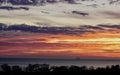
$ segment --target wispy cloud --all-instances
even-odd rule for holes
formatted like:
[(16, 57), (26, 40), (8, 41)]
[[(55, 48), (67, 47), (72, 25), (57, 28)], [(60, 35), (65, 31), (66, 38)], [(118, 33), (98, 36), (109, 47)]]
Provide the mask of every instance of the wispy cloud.
[(105, 11), (101, 13), (107, 17), (105, 18), (114, 19), (120, 19), (120, 14), (118, 10), (118, 12), (112, 11)]

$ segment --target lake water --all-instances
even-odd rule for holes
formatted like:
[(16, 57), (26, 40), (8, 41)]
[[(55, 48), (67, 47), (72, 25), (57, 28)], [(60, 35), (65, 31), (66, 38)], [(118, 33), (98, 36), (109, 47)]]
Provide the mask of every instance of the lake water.
[(5, 64), (13, 65), (17, 65), (25, 67), (26, 66), (29, 64), (50, 64), (50, 66), (68, 66), (73, 65), (80, 66), (84, 66), (84, 65), (88, 67), (92, 66), (97, 67), (106, 67), (108, 65), (113, 65), (120, 64), (120, 60), (92, 60), (88, 59), (90, 60), (86, 59), (29, 59), (31, 58), (27, 59), (19, 58), (20, 59), (14, 58), (15, 59), (11, 58), (13, 59), (6, 58), (8, 59), (1, 58), (3, 59), (0, 58), (0, 65)]

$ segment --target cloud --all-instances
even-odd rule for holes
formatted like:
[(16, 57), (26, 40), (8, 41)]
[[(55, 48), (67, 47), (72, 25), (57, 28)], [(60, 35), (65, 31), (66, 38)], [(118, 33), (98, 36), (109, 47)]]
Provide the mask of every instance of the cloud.
[(103, 50), (103, 53), (108, 53), (119, 54), (120, 52), (120, 51), (112, 50)]
[(104, 28), (105, 30), (105, 28), (116, 29), (120, 29), (120, 25), (102, 25), (102, 24), (97, 26)]
[[(13, 34), (16, 35), (16, 36), (21, 34), (25, 34), (26, 35), (27, 34), (28, 36), (31, 32), (31, 34), (34, 33), (39, 33), (54, 34), (66, 34), (70, 35), (77, 34), (81, 35), (87, 33), (95, 33), (97, 31), (104, 31), (108, 29), (108, 28), (111, 29), (120, 29), (120, 25), (113, 25), (105, 24), (107, 25), (103, 24), (100, 24), (95, 26), (87, 25), (82, 25), (78, 27), (45, 27), (31, 26), (25, 24), (17, 25), (12, 25), (8, 26), (4, 24), (0, 24), (0, 30), (3, 31), (18, 31)], [(8, 34), (6, 33), (7, 34), (3, 36), (11, 35), (8, 33)], [(0, 36), (2, 37), (2, 33)], [(27, 32), (26, 34), (24, 33)]]
[(120, 13), (119, 12), (109, 11), (106, 11), (102, 12), (102, 14), (111, 19), (120, 19)]
[(6, 40), (6, 42), (10, 42), (19, 43), (33, 43), (40, 42), (38, 43), (42, 42), (40, 43), (44, 42), (47, 42), (49, 40), (41, 38), (39, 39), (34, 39), (30, 38), (30, 39), (26, 37), (27, 38), (23, 37), (26, 39), (23, 39), (19, 38), (17, 39), (13, 38), (15, 39), (10, 39)]

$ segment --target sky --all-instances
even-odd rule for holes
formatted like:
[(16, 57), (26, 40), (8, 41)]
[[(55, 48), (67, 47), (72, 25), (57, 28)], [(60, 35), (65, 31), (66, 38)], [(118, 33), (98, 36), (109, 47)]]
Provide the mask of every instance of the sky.
[(78, 28), (63, 27), (57, 28), (59, 27), (54, 28), (50, 27), (45, 28), (41, 27), (37, 29), (42, 30), (44, 31), (35, 32), (24, 29), (23, 31), (20, 31), (18, 28), (16, 32), (14, 27), (11, 31), (1, 31), (0, 35), (0, 57), (28, 57), (47, 58), (73, 58), (77, 57), (84, 58), (120, 58), (120, 31), (119, 33), (120, 26), (118, 25), (100, 25), (96, 26), (82, 26)]
[[(64, 4), (60, 3), (56, 5), (54, 5), (56, 4), (37, 7), (33, 6), (27, 6), (31, 9), (28, 11), (20, 10), (10, 11), (4, 10), (0, 10), (0, 23), (6, 24), (3, 26), (7, 26), (6, 28), (8, 29), (4, 30), (4, 27), (1, 28), (0, 35), (0, 57), (21, 57), (26, 58), (24, 57), (37, 58), (77, 58), (75, 57), (84, 58), (120, 58), (120, 20), (119, 22), (120, 17), (119, 6), (114, 5), (112, 6), (107, 6), (109, 5), (103, 6), (99, 6), (95, 8), (90, 6), (89, 7), (85, 5), (76, 5)], [(90, 14), (86, 16), (83, 16), (78, 14), (70, 13), (73, 11), (80, 11)], [(19, 29), (19, 24), (24, 24), (28, 26), (21, 26), (20, 27), (24, 29)], [(15, 24), (18, 29), (14, 27)], [(10, 25), (12, 29), (9, 29)], [(34, 27), (29, 27), (31, 26), (36, 26)], [(35, 30), (37, 30), (38, 31), (36, 33)], [(37, 29), (33, 28), (38, 27)]]

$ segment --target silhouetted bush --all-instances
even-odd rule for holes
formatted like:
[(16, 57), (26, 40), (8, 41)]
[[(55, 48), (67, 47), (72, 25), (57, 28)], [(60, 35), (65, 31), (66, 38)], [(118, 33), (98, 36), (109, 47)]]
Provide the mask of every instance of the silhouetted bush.
[(12, 71), (15, 72), (22, 72), (22, 68), (18, 66), (12, 66)]
[(47, 64), (30, 64), (26, 67), (26, 71), (24, 72), (45, 72), (43, 73), (48, 72), (51, 71), (49, 69), (49, 65)]
[(94, 68), (93, 66), (89, 67), (89, 68), (85, 66), (80, 66), (82, 67), (71, 65), (73, 66), (51, 66), (50, 68), (49, 64), (30, 64), (26, 67), (23, 69), (22, 67), (18, 66), (9, 66), (8, 64), (4, 64), (0, 66), (1, 70), (0, 69), (0, 74), (3, 73), (10, 73), (11, 75), (18, 74), (31, 74), (35, 75), (33, 74), (44, 75), (60, 75), (64, 74), (69, 75), (83, 75), (88, 74), (86, 75), (90, 74), (95, 75), (102, 74), (100, 75), (107, 74), (112, 74), (116, 75), (117, 74), (119, 75), (120, 73), (120, 66), (118, 65), (107, 66), (103, 68), (104, 67), (100, 67)]
[(1, 68), (3, 72), (11, 72), (11, 67), (9, 65), (5, 64), (1, 65)]

